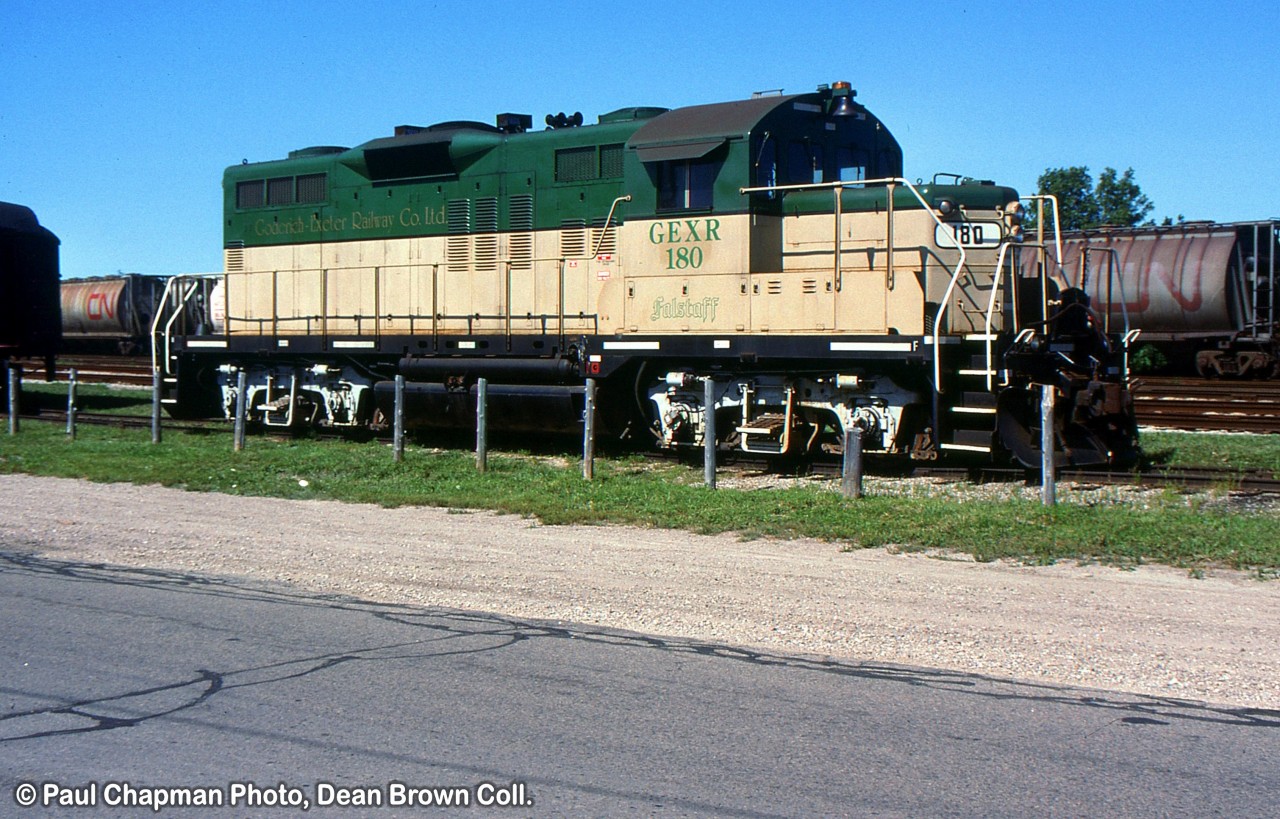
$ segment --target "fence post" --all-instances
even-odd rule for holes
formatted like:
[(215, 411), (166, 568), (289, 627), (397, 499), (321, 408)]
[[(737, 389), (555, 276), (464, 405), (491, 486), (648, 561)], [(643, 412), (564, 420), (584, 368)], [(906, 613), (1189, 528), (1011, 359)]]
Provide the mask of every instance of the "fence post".
[(159, 444), (161, 440), (162, 378), (160, 367), (155, 367), (153, 371), (153, 393), (151, 417), (152, 439), (152, 444)]
[(1042, 505), (1053, 507), (1056, 503), (1056, 483), (1054, 450), (1055, 440), (1054, 430), (1055, 390), (1054, 385), (1046, 384), (1042, 386), (1041, 406), (1042, 494)]
[(247, 387), (247, 375), (244, 369), (240, 369), (237, 374), (237, 392), (233, 450), (238, 452), (243, 450), (245, 442), (245, 429), (247, 405), (246, 391)]
[(8, 372), (8, 395), (9, 435), (16, 435), (19, 430), (19, 415), (21, 384), (21, 366), (9, 361), (7, 368)]
[(482, 473), (487, 471), (487, 391), (488, 383), (487, 378), (477, 378), (477, 405), (476, 409), (477, 417), (476, 440), (476, 466), (478, 471)]
[(856, 424), (844, 431), (844, 450), (842, 466), (842, 494), (847, 498), (861, 498), (863, 494), (863, 430), (861, 425)]
[(596, 383), (595, 379), (587, 378), (584, 387), (584, 416), (583, 449), (583, 478), (591, 481), (594, 477)]
[(705, 377), (704, 382), (704, 419), (703, 423), (704, 449), (704, 484), (711, 489), (716, 489), (716, 441), (717, 435), (715, 419), (715, 385), (711, 377)]
[(398, 463), (403, 460), (404, 446), (404, 405), (405, 377), (401, 374), (397, 374), (394, 379), (393, 439), (393, 461)]
[(68, 374), (68, 380), (66, 433), (70, 440), (75, 440), (76, 436), (76, 415), (77, 381), (78, 374), (76, 368), (70, 368)]

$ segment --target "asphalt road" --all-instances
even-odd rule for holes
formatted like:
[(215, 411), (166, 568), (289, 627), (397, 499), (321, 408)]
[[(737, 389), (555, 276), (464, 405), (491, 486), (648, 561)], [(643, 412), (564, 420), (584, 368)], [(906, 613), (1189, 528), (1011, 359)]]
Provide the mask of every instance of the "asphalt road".
[[(0, 551), (0, 816), (155, 816), (152, 802), (170, 803), (159, 815), (297, 815), (369, 816), (367, 807), (339, 807), (338, 799), (383, 801), (377, 816), (436, 814), (441, 810), (390, 802), (468, 801), (464, 815), (535, 816), (935, 816), (1273, 816), (1280, 787), (1280, 712), (1216, 707), (1204, 704), (1021, 683), (950, 672), (822, 658), (772, 655), (725, 646), (561, 623), (522, 622), (490, 614), (376, 604), (239, 580), (66, 562)], [(171, 805), (180, 800), (220, 800), (236, 807), (210, 811)]]

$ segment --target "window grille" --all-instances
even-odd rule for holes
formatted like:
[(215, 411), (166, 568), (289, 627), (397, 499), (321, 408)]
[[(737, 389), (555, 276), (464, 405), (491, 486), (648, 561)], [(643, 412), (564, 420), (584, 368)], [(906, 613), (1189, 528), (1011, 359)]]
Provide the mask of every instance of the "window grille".
[(623, 177), (623, 144), (601, 145), (600, 150), (600, 171), (599, 176), (606, 179), (619, 178)]
[(597, 171), (596, 146), (590, 146), (582, 147), (557, 150), (555, 154), (555, 178), (557, 182), (575, 182), (596, 179)]
[(236, 188), (237, 200), (236, 207), (241, 209), (262, 207), (265, 203), (265, 183), (259, 179), (255, 181), (238, 183)]
[(297, 176), (297, 202), (304, 204), (324, 203), (327, 199), (327, 175), (323, 173), (303, 175)]
[(292, 204), (294, 200), (294, 177), (281, 177), (267, 180), (267, 206)]

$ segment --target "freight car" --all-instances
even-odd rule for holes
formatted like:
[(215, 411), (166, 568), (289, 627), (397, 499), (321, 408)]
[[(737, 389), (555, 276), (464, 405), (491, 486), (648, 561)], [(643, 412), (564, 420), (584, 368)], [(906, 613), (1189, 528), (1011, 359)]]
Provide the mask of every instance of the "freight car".
[(1063, 275), (1069, 283), (1088, 292), (1096, 309), (1116, 322), (1127, 320), (1141, 332), (1141, 343), (1157, 347), (1173, 371), (1193, 369), (1205, 377), (1280, 377), (1280, 344), (1277, 340), (1277, 286), (1280, 281), (1280, 220), (1232, 223), (1194, 222), (1175, 225), (1131, 228), (1102, 228), (1063, 235)]
[(242, 375), (249, 418), (267, 426), (376, 427), (390, 417), (395, 376), (405, 377), (408, 425), (465, 427), (473, 423), (477, 378), (488, 379), (488, 423), (535, 434), (581, 427), (584, 380), (597, 383), (599, 429), (673, 449), (701, 446), (713, 412), (719, 447), (782, 457), (840, 450), (846, 431), (861, 428), (865, 450), (932, 458), (943, 452), (1010, 453), (1027, 464), (1039, 464), (1039, 384), (1056, 386), (1055, 451), (1061, 463), (1117, 462), (1133, 456), (1137, 442), (1121, 346), (1100, 332), (1079, 299), (1061, 308), (1040, 297), (1044, 264), (1024, 265), (1020, 256), (1043, 260), (1039, 247), (1019, 245), (1023, 207), (1014, 189), (950, 175), (919, 185), (903, 180), (900, 144), (845, 82), (807, 93), (758, 95), (737, 101), (672, 109), (637, 107), (618, 109), (585, 126), (581, 114), (547, 116), (545, 130), (534, 130), (531, 115), (499, 114), (494, 125), (465, 121), (401, 128), (354, 148), (318, 147), (294, 151), (285, 159), (232, 166), (224, 175), (225, 268), (215, 332), (171, 335), (163, 358), (165, 400), (176, 413), (233, 412)]
[(0, 392), (7, 391), (9, 360), (16, 358), (44, 358), (50, 371), (60, 338), (59, 281), (59, 238), (39, 223), (32, 209), (20, 205), (0, 202), (0, 360), (6, 373)]
[(61, 303), (63, 348), (64, 352), (88, 352), (130, 355), (149, 354), (153, 320), (166, 285), (167, 277), (122, 274), (113, 276), (68, 280), (61, 284)]

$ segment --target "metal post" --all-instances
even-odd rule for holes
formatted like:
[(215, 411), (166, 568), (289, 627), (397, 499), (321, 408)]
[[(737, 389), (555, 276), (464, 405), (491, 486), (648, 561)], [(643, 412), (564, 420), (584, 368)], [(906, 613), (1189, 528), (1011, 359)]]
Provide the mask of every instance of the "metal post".
[(240, 369), (237, 374), (237, 391), (233, 451), (242, 451), (245, 443), (245, 427), (247, 403), (247, 375), (244, 369)]
[(404, 446), (404, 402), (405, 380), (403, 375), (397, 374), (394, 379), (393, 441), (393, 460), (398, 463), (403, 460)]
[(76, 434), (76, 409), (77, 387), (77, 369), (71, 368), (68, 373), (68, 387), (66, 433), (71, 440), (75, 440)]
[(161, 440), (162, 377), (159, 367), (153, 369), (153, 395), (151, 421), (152, 425), (152, 444), (159, 444)]
[(717, 437), (715, 419), (715, 384), (711, 378), (707, 376), (704, 380), (704, 484), (711, 489), (716, 489), (716, 441)]
[(1042, 433), (1041, 438), (1042, 462), (1042, 504), (1048, 506), (1056, 505), (1056, 482), (1054, 449), (1055, 445), (1054, 424), (1055, 389), (1051, 384), (1042, 385), (1041, 416)]
[(487, 391), (488, 383), (487, 378), (478, 378), (477, 383), (477, 397), (476, 462), (477, 470), (482, 473), (487, 471)]
[(21, 367), (9, 361), (8, 368), (8, 397), (9, 435), (16, 435), (19, 429), (19, 413), (21, 386)]
[(596, 380), (588, 378), (585, 383), (584, 390), (584, 398), (583, 478), (587, 480), (592, 480), (594, 476), (595, 428)]
[(863, 449), (863, 430), (861, 426), (856, 424), (844, 432), (844, 451), (842, 467), (842, 494), (847, 498), (861, 498), (863, 494), (863, 465), (862, 461)]

